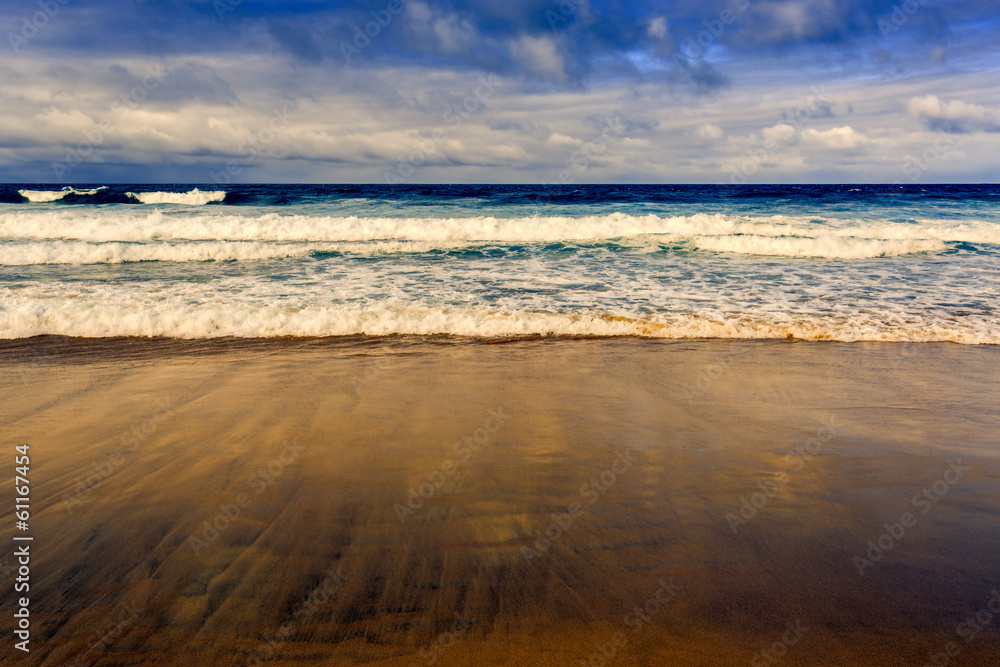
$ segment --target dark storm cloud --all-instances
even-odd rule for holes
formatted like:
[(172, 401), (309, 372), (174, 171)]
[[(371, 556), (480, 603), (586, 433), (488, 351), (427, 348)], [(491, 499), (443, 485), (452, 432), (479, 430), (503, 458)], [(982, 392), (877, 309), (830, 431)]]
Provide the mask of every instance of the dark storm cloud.
[[(871, 178), (894, 179), (908, 154), (919, 154), (932, 131), (962, 133), (970, 139), (934, 167), (961, 176), (995, 172), (1000, 106), (995, 93), (1000, 5), (976, 0), (461, 0), (356, 0), (351, 2), (219, 0), (0, 0), (0, 179), (52, 181), (52, 165), (79, 148), (90, 155), (71, 175), (90, 181), (136, 178), (200, 182), (234, 155), (286, 105), (297, 117), (243, 174), (261, 180), (382, 180), (385, 173), (434, 137), (432, 156), (413, 178), (435, 181), (491, 179), (551, 181), (611, 117), (625, 129), (614, 145), (576, 177), (582, 180), (699, 180), (713, 183), (770, 139), (780, 143), (756, 177), (784, 180), (837, 178), (856, 161), (866, 160)], [(830, 97), (816, 101), (801, 128), (791, 120), (808, 96), (825, 85)], [(473, 99), (484, 76), (496, 81), (497, 90)], [(41, 3), (58, 10), (32, 27)], [(165, 72), (163, 82), (144, 88), (151, 71)], [(446, 112), (471, 101), (461, 119)]]
[[(102, 1), (66, 4), (19, 57), (42, 51), (116, 55), (132, 54), (161, 55), (260, 53), (287, 54), (306, 63), (338, 67), (395, 65), (476, 69), (545, 80), (555, 85), (570, 86), (606, 78), (629, 78), (687, 84), (708, 91), (728, 84), (725, 68), (716, 61), (779, 54), (806, 57), (833, 49), (867, 51), (904, 50), (946, 41), (952, 23), (996, 24), (1000, 9), (991, 3), (876, 0), (678, 0), (674, 2), (591, 0), (507, 0), (495, 4), (460, 0), (360, 0), (356, 2), (260, 2), (249, 0), (135, 0), (128, 2)], [(38, 9), (33, 1), (4, 2), (7, 28), (15, 32), (20, 18)]]

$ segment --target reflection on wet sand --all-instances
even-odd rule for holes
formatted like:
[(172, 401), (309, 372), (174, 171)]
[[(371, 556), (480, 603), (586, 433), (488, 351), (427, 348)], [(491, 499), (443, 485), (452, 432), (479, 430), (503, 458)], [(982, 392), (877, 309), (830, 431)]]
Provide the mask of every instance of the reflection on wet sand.
[[(990, 664), (1000, 653), (996, 624), (958, 625), (997, 602), (1000, 494), (996, 446), (998, 350), (959, 345), (613, 340), (534, 340), (492, 345), (404, 337), (378, 340), (230, 342), (60, 341), (42, 364), (27, 342), (3, 350), (0, 415), (6, 447), (31, 442), (34, 472), (33, 647), (26, 664), (90, 664), (645, 665), (649, 664), (920, 665), (955, 649), (955, 664)], [(4, 597), (6, 627), (11, 625), (11, 596)]]

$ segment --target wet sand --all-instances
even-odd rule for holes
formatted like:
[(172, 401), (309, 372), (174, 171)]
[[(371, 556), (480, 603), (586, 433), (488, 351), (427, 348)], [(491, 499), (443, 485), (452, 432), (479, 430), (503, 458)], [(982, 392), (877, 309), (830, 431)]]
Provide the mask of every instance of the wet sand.
[(979, 610), (1000, 609), (1000, 495), (1000, 349), (946, 344), (857, 344), (760, 341), (537, 340), (490, 344), (412, 338), (291, 341), (87, 341), (47, 338), (0, 345), (0, 421), (5, 462), (4, 557), (12, 553), (14, 446), (28, 442), (32, 461), (31, 654), (13, 650), (13, 559), (0, 561), (5, 662), (24, 664), (179, 665), (856, 665), (923, 665), (948, 650), (952, 666), (1000, 662), (1000, 613), (974, 626), (959, 626)]

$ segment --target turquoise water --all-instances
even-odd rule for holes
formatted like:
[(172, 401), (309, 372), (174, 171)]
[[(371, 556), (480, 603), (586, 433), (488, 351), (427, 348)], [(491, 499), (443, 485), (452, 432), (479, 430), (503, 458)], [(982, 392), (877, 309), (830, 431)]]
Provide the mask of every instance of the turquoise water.
[(1000, 343), (1000, 320), (996, 312), (1000, 267), (1000, 186), (428, 186), (233, 186), (220, 191), (202, 186), (76, 186), (76, 190), (37, 186), (0, 186), (0, 338), (18, 338), (42, 334), (85, 336), (243, 337), (420, 334), (450, 334), (464, 336), (569, 335), (941, 341)]

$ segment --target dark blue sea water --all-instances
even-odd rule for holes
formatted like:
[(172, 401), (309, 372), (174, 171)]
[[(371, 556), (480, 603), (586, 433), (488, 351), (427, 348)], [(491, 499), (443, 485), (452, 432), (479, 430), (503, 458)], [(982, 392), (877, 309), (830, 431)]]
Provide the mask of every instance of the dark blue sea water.
[(251, 185), (218, 187), (199, 185), (82, 185), (76, 186), (0, 185), (0, 338), (18, 338), (42, 334), (89, 336), (243, 337), (417, 334), (450, 334), (463, 336), (568, 335), (942, 341), (1000, 343), (1000, 317), (996, 311), (1000, 270), (1000, 185), (609, 186)]

